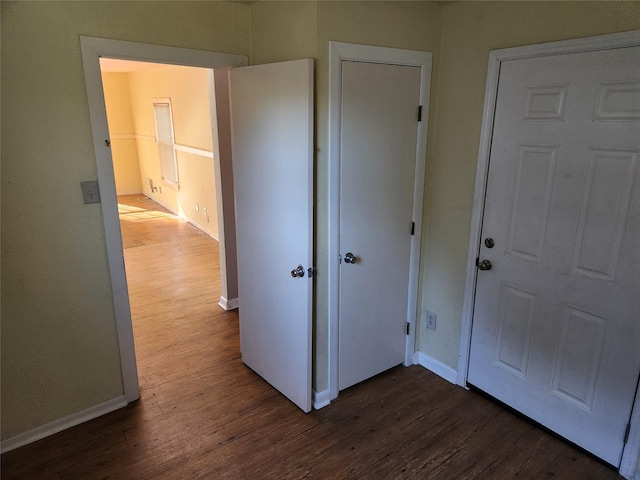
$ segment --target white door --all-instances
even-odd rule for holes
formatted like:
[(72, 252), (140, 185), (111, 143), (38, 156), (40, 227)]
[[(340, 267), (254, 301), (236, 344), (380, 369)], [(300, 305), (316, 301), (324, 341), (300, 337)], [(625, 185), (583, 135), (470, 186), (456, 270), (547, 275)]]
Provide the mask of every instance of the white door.
[(312, 266), (313, 216), (313, 66), (312, 59), (240, 68), (231, 71), (231, 100), (233, 139), (233, 169), (234, 173), (239, 293), (240, 338), (243, 362), (307, 413), (311, 409), (312, 281), (309, 271)]
[[(503, 62), (500, 73), (480, 250), (478, 275), (468, 377), (469, 382), (613, 465), (619, 465), (640, 367), (640, 48), (622, 49)], [(485, 260), (492, 262), (492, 270), (486, 270)]]
[(341, 263), (340, 272), (338, 389), (346, 388), (403, 362), (405, 357), (413, 195), (415, 171), (421, 69), (417, 67), (342, 61), (342, 72), (340, 235)]

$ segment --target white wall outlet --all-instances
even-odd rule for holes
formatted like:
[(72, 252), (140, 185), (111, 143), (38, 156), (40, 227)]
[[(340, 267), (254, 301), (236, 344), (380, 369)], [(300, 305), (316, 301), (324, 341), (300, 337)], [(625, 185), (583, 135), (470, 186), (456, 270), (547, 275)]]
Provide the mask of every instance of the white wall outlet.
[(195, 211), (198, 212), (200, 208), (198, 203), (196, 203), (195, 206)]
[(427, 311), (426, 314), (426, 327), (429, 329), (436, 330), (436, 326), (437, 314), (433, 312)]

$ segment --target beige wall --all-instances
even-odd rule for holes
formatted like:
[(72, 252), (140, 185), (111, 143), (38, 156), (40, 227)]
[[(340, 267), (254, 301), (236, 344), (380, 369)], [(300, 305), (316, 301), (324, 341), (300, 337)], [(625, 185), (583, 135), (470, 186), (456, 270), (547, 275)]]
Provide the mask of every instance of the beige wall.
[(293, 2), (281, 1), (271, 1), (267, 2), (256, 2), (251, 9), (251, 22), (252, 52), (250, 58), (250, 64), (260, 64), (274, 62), (317, 57), (317, 3), (312, 1)]
[[(122, 395), (121, 372), (103, 224), (100, 205), (83, 205), (79, 182), (96, 178), (97, 174), (79, 41), (79, 35), (87, 35), (248, 55), (250, 48), (250, 9), (247, 4), (219, 2), (2, 2), (1, 7), (2, 117), (1, 130), (2, 152), (2, 331), (1, 368), (2, 440)], [(162, 28), (143, 28), (147, 25), (162, 25)]]
[[(252, 64), (306, 57), (316, 58), (316, 135), (317, 139), (316, 196), (317, 264), (315, 326), (315, 390), (327, 389), (327, 199), (328, 42), (332, 40), (430, 51), (434, 53), (420, 285), (420, 319), (426, 309), (438, 312), (438, 331), (419, 332), (419, 349), (452, 368), (456, 368), (474, 180), (488, 55), (491, 49), (640, 28), (640, 2), (453, 2), (257, 2), (252, 4), (212, 2), (35, 3), (31, 2), (2, 2), (2, 149), (3, 153), (2, 218), (2, 306), (2, 439), (111, 398), (122, 393), (102, 221), (99, 209), (81, 204), (78, 182), (96, 177), (96, 171), (78, 38), (80, 34), (251, 55)], [(155, 21), (164, 29), (139, 28)]]
[[(209, 85), (206, 69), (186, 67), (160, 66), (154, 69), (130, 73), (106, 72), (102, 74), (105, 102), (111, 138), (113, 162), (117, 195), (143, 193), (175, 213), (188, 220), (213, 237), (218, 239), (217, 202), (213, 159), (205, 156), (181, 151), (176, 151), (180, 189), (162, 182), (158, 154), (158, 146), (155, 140), (155, 122), (153, 102), (157, 98), (171, 98), (175, 140), (177, 145), (197, 148), (212, 154), (211, 118), (209, 107)], [(158, 188), (153, 192), (149, 185), (149, 179)]]
[(460, 2), (447, 5), (444, 9), (442, 41), (438, 79), (439, 90), (433, 105), (432, 116), (435, 120), (430, 138), (431, 150), (427, 160), (427, 188), (420, 288), (421, 295), (419, 310), (423, 321), (426, 309), (438, 313), (437, 330), (419, 331), (419, 349), (450, 367), (457, 369), (464, 285), (476, 167), (489, 50), (616, 32), (640, 28), (640, 2)]
[(131, 102), (129, 84), (129, 77), (127, 73), (105, 72), (102, 77), (105, 100), (111, 143), (111, 148), (117, 195), (122, 195), (138, 193), (142, 193), (142, 186), (133, 118), (131, 107)]
[[(181, 151), (176, 151), (180, 190), (163, 182), (160, 170), (158, 146), (154, 139), (156, 134), (153, 101), (159, 98), (170, 98), (176, 145), (191, 147), (212, 153), (211, 120), (209, 102), (209, 83), (206, 69), (189, 67), (164, 66), (157, 69), (128, 73), (131, 96), (131, 107), (134, 131), (137, 136), (137, 146), (143, 193), (182, 217), (189, 220), (214, 237), (218, 239), (217, 207), (213, 158)], [(149, 186), (149, 178), (157, 188), (154, 193)]]

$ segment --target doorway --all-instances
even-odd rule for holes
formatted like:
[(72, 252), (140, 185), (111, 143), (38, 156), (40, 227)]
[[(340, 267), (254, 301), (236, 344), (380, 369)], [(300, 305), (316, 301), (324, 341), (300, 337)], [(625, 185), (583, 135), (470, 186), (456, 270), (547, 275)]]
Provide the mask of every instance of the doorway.
[[(263, 132), (270, 128), (269, 138), (285, 138), (291, 134), (293, 123), (307, 130), (307, 155), (296, 155), (295, 142), (279, 142), (279, 155), (292, 161), (291, 165), (280, 165), (267, 175), (281, 173), (295, 185), (303, 185), (298, 191), (306, 201), (306, 218), (297, 223), (312, 225), (312, 147), (313, 115), (312, 60), (302, 61), (307, 67), (290, 70), (294, 62), (255, 66), (232, 70), (230, 75), (225, 70), (246, 65), (246, 57), (85, 37), (81, 37), (81, 42), (100, 184), (104, 186), (102, 208), (104, 218), (120, 348), (126, 402), (139, 398), (138, 381), (128, 296), (116, 207), (117, 203), (110, 152), (110, 143), (100, 79), (99, 58), (103, 57), (129, 59), (205, 67), (210, 68), (212, 96), (211, 115), (226, 115), (228, 122), (211, 122), (226, 127), (225, 149), (222, 144), (223, 134), (213, 135), (216, 174), (223, 186), (219, 191), (224, 199), (224, 191), (242, 190), (256, 180), (251, 174), (265, 156), (258, 151), (245, 157), (240, 152), (249, 152), (256, 142), (235, 140), (241, 137), (250, 138), (251, 131)], [(298, 387), (307, 399), (311, 398), (311, 296), (304, 317), (307, 335), (303, 342), (285, 342), (286, 348), (278, 349), (275, 356), (267, 356), (256, 371), (287, 397), (292, 398), (262, 371), (273, 371), (278, 365), (292, 361), (291, 354), (307, 358), (307, 367)], [(278, 228), (277, 221), (265, 225), (262, 238), (255, 231), (238, 245), (246, 247), (246, 258), (258, 250), (268, 256), (291, 240), (290, 230)], [(244, 281), (245, 306), (266, 296), (264, 303), (285, 298), (290, 293), (282, 281), (261, 283), (259, 288), (251, 289), (255, 283)], [(274, 103), (282, 107), (274, 112), (269, 102), (249, 105), (249, 109), (238, 108), (239, 100), (248, 97), (255, 88), (263, 88), (270, 93), (285, 94), (283, 101)], [(289, 332), (281, 331), (282, 321), (271, 308), (259, 314), (263, 328), (285, 340)], [(260, 72), (270, 72), (280, 79), (276, 82), (265, 81), (243, 91), (239, 85)], [(275, 213), (268, 211), (269, 203), (254, 198), (247, 210), (262, 220)], [(257, 180), (263, 184), (265, 192), (280, 199), (290, 188), (282, 189), (277, 181), (264, 182), (264, 177)], [(305, 244), (309, 278), (309, 294), (311, 290), (312, 265), (311, 239)], [(234, 177), (230, 154), (233, 129), (235, 164), (243, 164)], [(221, 202), (225, 224), (234, 202), (227, 199)], [(274, 214), (287, 217), (292, 199), (287, 196), (286, 201), (278, 203), (285, 209)], [(294, 94), (293, 86), (303, 78), (307, 86), (302, 93)], [(238, 94), (234, 102), (235, 117), (230, 116), (229, 94)], [(254, 228), (256, 224), (240, 225), (246, 218), (238, 220), (238, 227)], [(240, 334), (243, 351), (247, 348), (242, 328)], [(309, 172), (309, 177), (297, 175), (291, 176), (291, 172)], [(222, 283), (234, 273), (227, 268)], [(301, 277), (287, 271), (285, 277), (289, 279)], [(275, 272), (280, 277), (284, 268), (280, 264)], [(288, 317), (289, 323), (296, 320), (294, 311)], [(239, 121), (241, 111), (246, 111), (245, 121)], [(305, 401), (305, 411), (310, 410), (310, 402)], [(291, 107), (300, 114), (291, 114)], [(253, 352), (247, 349), (247, 355), (262, 352)], [(229, 75), (235, 79), (229, 84)], [(221, 271), (224, 258), (221, 254)], [(269, 123), (276, 116), (278, 121)], [(256, 124), (255, 118), (263, 120)], [(300, 265), (294, 272), (304, 268)], [(253, 275), (249, 272), (245, 280)]]
[(194, 353), (196, 342), (191, 329), (199, 328), (200, 352), (206, 336), (211, 345), (217, 343), (206, 334), (211, 328), (206, 319), (217, 322), (221, 312), (216, 304), (220, 295), (220, 279), (217, 214), (212, 133), (209, 103), (208, 69), (101, 58), (100, 63), (109, 128), (124, 257), (141, 387), (152, 388), (182, 372), (189, 374), (198, 363)]
[[(124, 396), (126, 402), (131, 402), (139, 398), (139, 385), (131, 318), (129, 298), (124, 267), (121, 234), (119, 222), (115, 181), (110, 149), (109, 131), (107, 122), (99, 61), (101, 57), (200, 67), (212, 69), (217, 68), (229, 68), (246, 65), (248, 59), (244, 56), (135, 43), (90, 37), (81, 37), (81, 46), (91, 121), (94, 134), (94, 144), (99, 182), (101, 186), (101, 204), (104, 224), (118, 338), (120, 349)], [(226, 171), (231, 169), (230, 157), (225, 164), (222, 156), (218, 168), (225, 171), (220, 177), (226, 177)]]
[(640, 370), (640, 328), (637, 323), (640, 244), (640, 193), (638, 189), (640, 138), (640, 73), (635, 60), (639, 56), (640, 34), (632, 33), (491, 52), (483, 132), (476, 187), (476, 202), (471, 236), (465, 318), (472, 339), (461, 342), (460, 381), (469, 382), (618, 468), (624, 474), (638, 459), (637, 422), (631, 416)]
[[(399, 363), (413, 364), (416, 333), (417, 285), (422, 219), (431, 64), (431, 53), (330, 42), (330, 118), (329, 143), (330, 147), (329, 210), (329, 391), (325, 393), (328, 401), (337, 397), (339, 390)], [(356, 174), (368, 178), (371, 172), (357, 168), (347, 175), (344, 169), (350, 163), (343, 158), (342, 146), (345, 142), (345, 106), (350, 101), (344, 97), (359, 90), (345, 88), (345, 71), (351, 68), (379, 71), (396, 79), (390, 78), (391, 85), (406, 74), (413, 93), (408, 97), (404, 110), (410, 112), (403, 120), (409, 127), (401, 129), (410, 134), (402, 143), (410, 151), (403, 153), (407, 158), (399, 184), (386, 191), (378, 192), (383, 203), (397, 195), (404, 198), (399, 220), (401, 224), (383, 227), (398, 230), (398, 245), (402, 244), (401, 262), (394, 263), (394, 247), (376, 246), (364, 258), (358, 256), (357, 245), (343, 245), (349, 231), (376, 235), (368, 221), (373, 213), (367, 211), (369, 200), (354, 200), (355, 209), (351, 213), (343, 202), (345, 193), (365, 189), (349, 182)], [(354, 344), (344, 340), (348, 319), (367, 317), (356, 307), (366, 301), (366, 311), (381, 312), (391, 303), (398, 306), (393, 313), (394, 340), (388, 343), (379, 336), (361, 342), (362, 349), (352, 348)], [(380, 295), (347, 292), (344, 287), (358, 290), (363, 279), (349, 278), (365, 268), (365, 263), (372, 264), (374, 256), (385, 258), (387, 268), (400, 271), (397, 278), (402, 291), (393, 290), (392, 300)], [(384, 341), (389, 353), (387, 360), (372, 368), (371, 355), (376, 356), (375, 342)], [(372, 135), (384, 138), (388, 126), (378, 124)], [(353, 332), (376, 331), (362, 324), (357, 324)], [(359, 81), (374, 84), (369, 71)], [(396, 158), (385, 158), (380, 166), (394, 163)], [(375, 283), (384, 274), (378, 268), (378, 276), (367, 280)], [(357, 295), (351, 310), (347, 308), (352, 294)], [(346, 352), (359, 352), (348, 362), (341, 362), (349, 357)], [(384, 110), (395, 107), (392, 97), (390, 105), (380, 107)], [(355, 221), (361, 228), (350, 228)], [(371, 126), (371, 119), (367, 117), (366, 125)], [(397, 214), (391, 212), (390, 220)]]
[(342, 115), (340, 223), (341, 241), (340, 305), (339, 384), (340, 391), (402, 363), (405, 357), (411, 237), (413, 233), (412, 204), (416, 157), (420, 79), (420, 67), (357, 62), (342, 62)]

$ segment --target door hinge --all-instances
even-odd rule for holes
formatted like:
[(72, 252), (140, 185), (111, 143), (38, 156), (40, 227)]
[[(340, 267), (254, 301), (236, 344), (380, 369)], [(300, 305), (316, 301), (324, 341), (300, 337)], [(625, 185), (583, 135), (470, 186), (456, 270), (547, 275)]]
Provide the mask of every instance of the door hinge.
[(422, 105), (419, 105), (418, 110), (418, 122), (421, 122), (422, 120), (422, 112), (423, 108)]
[(412, 236), (415, 235), (415, 222), (412, 222), (411, 229), (411, 234)]
[(631, 425), (629, 422), (626, 427), (623, 443), (627, 443), (629, 438)]
[(406, 322), (406, 335), (409, 335), (410, 333), (410, 323), (408, 322)]

